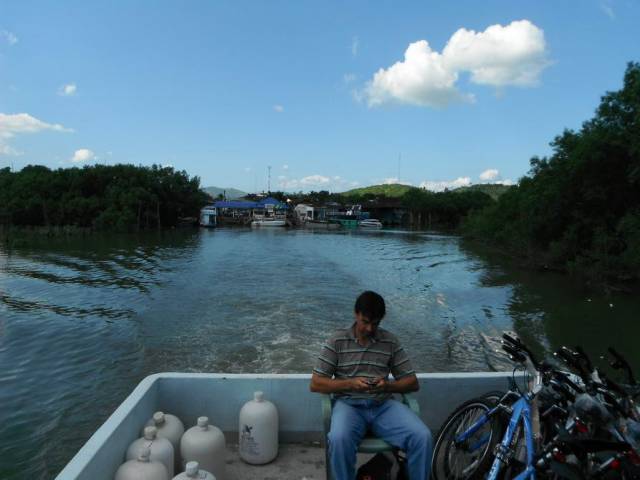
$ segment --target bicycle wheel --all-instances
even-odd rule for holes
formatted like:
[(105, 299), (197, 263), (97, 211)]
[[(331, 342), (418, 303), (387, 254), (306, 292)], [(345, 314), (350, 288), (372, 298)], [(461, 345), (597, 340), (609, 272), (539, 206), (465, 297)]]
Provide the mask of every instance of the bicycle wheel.
[(467, 430), (486, 413), (495, 406), (495, 402), (482, 398), (477, 398), (464, 403), (454, 411), (444, 423), (438, 434), (435, 446), (432, 467), (432, 479), (437, 480), (473, 480), (480, 479), (489, 469), (494, 457), (493, 453), (495, 445), (502, 437), (503, 429), (502, 424), (497, 418), (493, 418), (461, 444), (456, 444), (455, 438)]

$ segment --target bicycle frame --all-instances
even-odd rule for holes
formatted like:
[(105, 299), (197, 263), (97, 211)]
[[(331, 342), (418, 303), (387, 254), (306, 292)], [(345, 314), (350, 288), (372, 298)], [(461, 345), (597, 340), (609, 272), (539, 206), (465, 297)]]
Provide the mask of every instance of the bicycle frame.
[(496, 453), (496, 457), (493, 463), (487, 478), (489, 480), (497, 480), (500, 470), (511, 453), (511, 445), (518, 425), (521, 420), (524, 430), (524, 435), (526, 447), (526, 467), (523, 472), (516, 476), (514, 480), (536, 479), (536, 472), (534, 464), (534, 443), (531, 424), (531, 414), (530, 399), (527, 394), (518, 400), (512, 407), (513, 411), (506, 431)]
[[(522, 420), (527, 453), (526, 464), (526, 469), (513, 480), (526, 480), (530, 479), (535, 480), (536, 476), (536, 472), (534, 462), (534, 443), (531, 424), (531, 409), (530, 402), (532, 397), (528, 394), (519, 398), (512, 406), (512, 414), (506, 431), (501, 441), (497, 446), (496, 456), (486, 480), (497, 480), (499, 472), (511, 454), (511, 445), (519, 423)], [(502, 408), (498, 405), (485, 414), (467, 430), (455, 438), (455, 443), (460, 443), (465, 441), (487, 423), (494, 414)], [(481, 445), (473, 445), (477, 448)]]

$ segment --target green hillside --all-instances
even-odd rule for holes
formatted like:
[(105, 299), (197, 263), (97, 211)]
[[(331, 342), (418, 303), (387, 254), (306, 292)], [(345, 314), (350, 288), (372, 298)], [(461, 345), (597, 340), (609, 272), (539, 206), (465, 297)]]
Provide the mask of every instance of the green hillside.
[(209, 187), (204, 187), (200, 190), (202, 190), (210, 195), (215, 198), (219, 195), (224, 193), (226, 190), (226, 196), (228, 200), (231, 200), (241, 198), (247, 195), (247, 193), (233, 188), (223, 188), (212, 186)]
[(399, 184), (384, 184), (382, 185), (376, 185), (353, 189), (342, 193), (343, 196), (348, 197), (362, 196), (368, 194), (379, 196), (394, 197), (402, 197), (406, 192), (417, 189), (417, 187)]
[[(399, 184), (383, 184), (353, 189), (342, 193), (344, 197), (357, 197), (371, 194), (376, 196), (397, 197), (401, 197), (409, 191), (420, 189), (414, 186)], [(496, 200), (504, 193), (512, 187), (500, 184), (478, 184), (459, 188), (454, 191), (464, 192), (462, 191), (479, 191), (487, 194)]]

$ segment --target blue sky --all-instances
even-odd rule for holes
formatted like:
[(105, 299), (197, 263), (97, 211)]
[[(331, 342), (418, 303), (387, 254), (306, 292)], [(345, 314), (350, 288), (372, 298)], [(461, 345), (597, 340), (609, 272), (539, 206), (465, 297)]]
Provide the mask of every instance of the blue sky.
[(179, 1), (55, 2), (7, 1), (0, 3), (0, 167), (42, 164), (54, 168), (97, 163), (167, 164), (201, 177), (203, 186), (235, 187), (248, 191), (267, 189), (267, 167), (271, 165), (272, 189), (341, 191), (352, 187), (399, 181), (433, 188), (491, 181), (514, 182), (528, 171), (531, 156), (550, 154), (549, 142), (565, 128), (577, 128), (592, 115), (603, 92), (620, 88), (627, 61), (640, 61), (640, 3), (635, 0), (398, 2), (394, 1), (256, 1)]

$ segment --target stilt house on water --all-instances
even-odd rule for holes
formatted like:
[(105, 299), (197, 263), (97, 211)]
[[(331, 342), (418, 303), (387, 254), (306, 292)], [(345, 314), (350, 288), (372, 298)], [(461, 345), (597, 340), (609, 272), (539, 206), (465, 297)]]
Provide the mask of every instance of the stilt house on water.
[(267, 197), (258, 201), (224, 200), (215, 202), (213, 206), (218, 212), (218, 224), (234, 224), (247, 225), (256, 219), (273, 218), (280, 217), (284, 218), (288, 209), (288, 205), (271, 197)]

